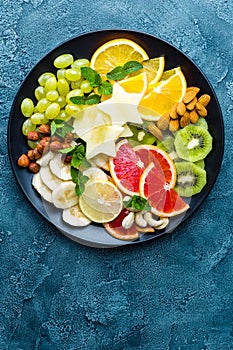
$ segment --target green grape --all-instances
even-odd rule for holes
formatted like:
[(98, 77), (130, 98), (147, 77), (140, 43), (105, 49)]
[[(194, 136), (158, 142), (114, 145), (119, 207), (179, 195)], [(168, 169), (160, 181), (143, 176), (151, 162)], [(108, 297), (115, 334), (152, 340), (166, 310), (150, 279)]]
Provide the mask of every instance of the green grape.
[(71, 67), (75, 69), (83, 67), (89, 67), (90, 65), (90, 63), (88, 59), (79, 59), (75, 60), (71, 66)]
[(38, 141), (34, 141), (28, 140), (28, 145), (31, 149), (35, 149), (37, 146), (39, 142)]
[(31, 120), (30, 119), (26, 119), (23, 124), (22, 127), (22, 131), (23, 135), (27, 136), (30, 131), (34, 131), (36, 129), (36, 125), (32, 124)]
[(80, 69), (67, 69), (66, 72), (65, 76), (68, 80), (73, 81), (75, 81), (80, 80), (81, 76), (81, 72)]
[(34, 110), (34, 105), (33, 101), (29, 98), (26, 98), (22, 101), (21, 106), (21, 111), (24, 116), (28, 118), (29, 116), (30, 118)]
[(63, 96), (59, 96), (57, 100), (56, 101), (60, 106), (60, 108), (63, 108), (66, 104), (66, 98)]
[(57, 72), (57, 79), (59, 80), (60, 79), (64, 79), (65, 77), (65, 75), (66, 69), (58, 69)]
[(81, 83), (80, 88), (81, 89), (83, 93), (90, 93), (93, 89), (94, 88), (90, 85), (89, 81), (85, 80)]
[(60, 111), (60, 105), (58, 103), (54, 102), (50, 104), (50, 106), (46, 109), (45, 113), (45, 117), (49, 119), (53, 119), (56, 118)]
[(47, 80), (48, 79), (52, 77), (56, 77), (55, 76), (53, 73), (49, 72), (46, 72), (42, 74), (38, 79), (38, 81), (41, 86), (45, 86), (45, 84)]
[(32, 115), (30, 119), (33, 125), (34, 124), (36, 125), (46, 123), (44, 124), (48, 123), (48, 118), (42, 113), (36, 113)]
[(50, 77), (52, 78), (48, 78), (45, 83), (45, 91), (47, 92), (51, 90), (56, 90), (57, 86), (57, 82), (56, 77)]
[(69, 85), (66, 79), (62, 78), (63, 79), (59, 79), (57, 84), (57, 88), (60, 95), (65, 96), (67, 95), (70, 90)]
[(71, 90), (66, 96), (66, 101), (67, 103), (71, 103), (70, 98), (72, 97), (79, 96), (83, 96), (83, 91), (82, 93), (81, 89), (73, 89), (75, 90)]
[(77, 81), (71, 82), (71, 89), (75, 90), (73, 89), (79, 89), (83, 80), (82, 77), (81, 79)]
[(38, 101), (45, 97), (45, 93), (44, 88), (43, 86), (38, 86), (35, 90), (34, 92), (35, 96)]
[(78, 105), (71, 104), (67, 104), (65, 108), (66, 113), (70, 116), (74, 116), (73, 117), (80, 115), (80, 112), (82, 112), (82, 107)]
[(49, 102), (46, 98), (41, 98), (43, 99), (39, 100), (36, 106), (36, 111), (40, 113), (44, 113), (50, 104), (50, 100)]
[(60, 110), (59, 115), (58, 113), (57, 119), (61, 119), (62, 120), (67, 121), (71, 119), (71, 116), (67, 114), (65, 110)]
[(59, 56), (54, 60), (54, 66), (57, 68), (65, 68), (71, 65), (74, 61), (74, 59), (72, 55), (70, 54), (63, 54)]
[(57, 99), (59, 96), (58, 92), (55, 90), (51, 90), (47, 92), (46, 97), (49, 101), (53, 101), (57, 100)]

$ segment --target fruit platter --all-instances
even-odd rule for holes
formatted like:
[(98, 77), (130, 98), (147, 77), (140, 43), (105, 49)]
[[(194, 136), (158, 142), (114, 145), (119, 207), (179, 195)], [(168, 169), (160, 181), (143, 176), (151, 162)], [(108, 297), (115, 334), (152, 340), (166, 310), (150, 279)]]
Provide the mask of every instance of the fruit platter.
[(112, 247), (143, 242), (171, 232), (194, 213), (208, 195), (217, 177), (222, 161), (224, 134), (222, 116), (214, 91), (201, 71), (188, 57), (168, 43), (147, 34), (120, 30), (108, 30), (82, 35), (64, 43), (46, 55), (33, 69), (25, 79), (16, 96), (12, 107), (8, 130), (9, 153), (14, 173), (24, 193), (39, 213), (70, 238), (80, 243), (97, 247)]

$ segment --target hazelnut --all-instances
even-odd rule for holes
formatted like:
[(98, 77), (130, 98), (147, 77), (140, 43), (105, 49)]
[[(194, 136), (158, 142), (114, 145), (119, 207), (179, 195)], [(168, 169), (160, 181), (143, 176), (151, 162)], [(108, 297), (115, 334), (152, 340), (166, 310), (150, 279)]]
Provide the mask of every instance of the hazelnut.
[(40, 166), (35, 162), (31, 162), (29, 165), (29, 170), (34, 173), (38, 173), (40, 169)]
[(63, 140), (63, 138), (56, 135), (55, 135), (51, 137), (51, 142), (55, 141), (62, 142)]
[(51, 151), (55, 152), (63, 148), (62, 145), (62, 143), (58, 141), (53, 141), (49, 144), (51, 145), (49, 146)]
[(19, 157), (18, 162), (18, 166), (26, 168), (28, 167), (30, 162), (28, 156), (25, 154), (23, 154)]
[(33, 141), (37, 141), (39, 138), (38, 132), (34, 131), (30, 131), (27, 136), (28, 140)]
[(72, 159), (72, 156), (70, 155), (66, 155), (63, 161), (65, 164), (70, 164)]
[(71, 147), (70, 143), (64, 142), (63, 144), (62, 142), (62, 147), (63, 149), (70, 148)]
[(35, 160), (37, 160), (41, 158), (41, 154), (36, 147), (33, 151), (33, 155)]
[(27, 155), (30, 161), (33, 161), (35, 158), (34, 153), (34, 149), (33, 151), (32, 149), (28, 151)]
[(74, 136), (72, 132), (67, 133), (64, 137), (64, 141), (68, 143), (70, 143), (74, 140)]
[(47, 124), (41, 124), (38, 129), (41, 134), (49, 134), (50, 136), (50, 126)]

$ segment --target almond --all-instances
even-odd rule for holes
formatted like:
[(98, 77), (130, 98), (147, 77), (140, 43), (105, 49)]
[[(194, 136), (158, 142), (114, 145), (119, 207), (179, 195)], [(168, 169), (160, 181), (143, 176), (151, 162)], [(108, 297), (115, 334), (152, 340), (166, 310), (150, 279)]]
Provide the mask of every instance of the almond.
[(186, 106), (187, 109), (191, 111), (192, 110), (194, 109), (197, 102), (197, 97), (193, 97), (195, 98), (189, 102)]
[(190, 87), (186, 89), (186, 92), (183, 98), (183, 102), (186, 104), (193, 100), (194, 98), (200, 90), (199, 88), (195, 87)]
[(161, 130), (165, 130), (167, 129), (169, 125), (170, 117), (169, 112), (168, 112), (164, 114), (160, 117), (160, 118), (157, 123), (158, 128)]
[(177, 119), (178, 118), (177, 109), (176, 111), (177, 107), (177, 103), (173, 105), (170, 111), (170, 117), (173, 119)]
[(174, 132), (178, 130), (179, 128), (179, 120), (177, 119), (173, 120), (170, 120), (169, 126), (169, 130), (172, 132)]
[(196, 104), (196, 108), (195, 106), (197, 112), (199, 116), (204, 117), (208, 116), (207, 115), (207, 111), (205, 107), (199, 102), (197, 102)]
[(192, 110), (190, 113), (190, 122), (194, 124), (196, 124), (197, 123), (199, 119), (199, 115), (197, 114), (196, 110)]
[(203, 94), (203, 95), (199, 97), (198, 102), (204, 106), (205, 107), (207, 106), (211, 98), (210, 95), (206, 94)]
[(150, 123), (148, 127), (149, 132), (157, 138), (157, 139), (162, 140), (163, 138), (163, 133), (161, 131), (155, 124), (151, 123)]
[(180, 102), (177, 104), (176, 111), (178, 114), (178, 115), (183, 116), (186, 111), (186, 107), (184, 103), (182, 102)]
[(189, 112), (186, 111), (184, 115), (181, 117), (180, 122), (180, 127), (183, 128), (188, 125), (190, 124), (190, 116)]

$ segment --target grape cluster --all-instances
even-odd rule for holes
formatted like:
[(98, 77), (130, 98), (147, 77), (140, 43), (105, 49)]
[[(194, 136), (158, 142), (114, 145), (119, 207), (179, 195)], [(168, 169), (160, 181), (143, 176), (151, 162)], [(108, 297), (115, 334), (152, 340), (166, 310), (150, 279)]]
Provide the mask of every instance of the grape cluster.
[[(82, 110), (82, 106), (74, 104), (70, 101), (70, 98), (76, 96), (83, 96), (84, 94), (91, 93), (93, 89), (89, 82), (82, 77), (81, 72), (81, 67), (89, 67), (89, 60), (84, 58), (75, 60), (71, 54), (62, 54), (55, 59), (53, 63), (57, 70), (56, 75), (51, 72), (46, 72), (39, 76), (38, 81), (39, 85), (35, 89), (34, 94), (37, 102), (36, 105), (30, 97), (24, 98), (21, 104), (21, 113), (27, 118), (22, 125), (22, 131), (25, 136), (27, 136), (29, 132), (36, 130), (38, 125), (50, 123), (53, 119), (58, 119), (68, 121), (77, 113), (78, 113)], [(30, 148), (35, 148), (35, 144), (29, 140), (28, 142)]]

